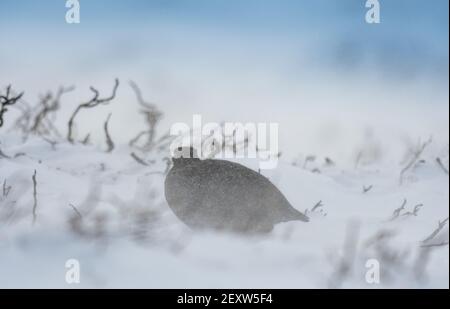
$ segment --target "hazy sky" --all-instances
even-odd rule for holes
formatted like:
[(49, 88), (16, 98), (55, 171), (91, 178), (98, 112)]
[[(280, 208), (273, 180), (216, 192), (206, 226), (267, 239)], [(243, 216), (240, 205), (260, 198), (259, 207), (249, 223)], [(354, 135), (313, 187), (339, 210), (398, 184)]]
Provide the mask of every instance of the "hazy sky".
[[(65, 0), (0, 0), (0, 87), (12, 83), (16, 88), (26, 90), (26, 99), (34, 102), (39, 94), (61, 85), (77, 85), (77, 92), (66, 97), (68, 113), (82, 98), (90, 97), (89, 86), (94, 85), (105, 91), (111, 88), (114, 77), (119, 77), (123, 83), (118, 100), (122, 103), (113, 106), (120, 111), (122, 124), (112, 121), (113, 133), (126, 139), (140, 128), (142, 120), (136, 110), (134, 94), (125, 83), (131, 79), (139, 83), (148, 99), (157, 102), (165, 112), (166, 128), (174, 121), (190, 121), (193, 113), (201, 113), (210, 121), (234, 120), (239, 119), (282, 122), (281, 135), (295, 138), (302, 129), (303, 138), (297, 145), (312, 147), (318, 136), (311, 132), (328, 132), (329, 139), (324, 142), (327, 150), (334, 147), (332, 142), (342, 126), (381, 126), (388, 131), (407, 131), (415, 137), (440, 131), (448, 140), (448, 119), (449, 29), (448, 0), (381, 0), (381, 24), (371, 26), (365, 22), (366, 9), (364, 0), (81, 0), (81, 25), (65, 24)], [(85, 124), (98, 125), (98, 117), (105, 118), (105, 109), (86, 114)], [(347, 141), (357, 128), (350, 127), (339, 137)], [(438, 107), (413, 112), (413, 107), (431, 105)], [(309, 138), (312, 143), (300, 144)]]
[(249, 40), (257, 42), (258, 49), (274, 58), (283, 57), (284, 53), (297, 54), (299, 59), (308, 53), (308, 62), (326, 66), (335, 65), (347, 69), (357, 67), (362, 64), (373, 63), (383, 70), (397, 71), (409, 75), (422, 70), (434, 74), (448, 75), (448, 0), (425, 1), (421, 0), (407, 0), (381, 1), (381, 25), (367, 25), (364, 20), (366, 10), (364, 0), (342, 0), (338, 1), (322, 0), (307, 1), (291, 0), (128, 0), (81, 0), (81, 25), (67, 25), (64, 21), (66, 8), (64, 0), (0, 0), (0, 32), (4, 42), (0, 55), (6, 63), (5, 57), (21, 57), (15, 53), (30, 41), (35, 52), (28, 59), (50, 53), (66, 52), (69, 47), (76, 52), (71, 57), (83, 57), (86, 52), (93, 60), (98, 56), (80, 47), (80, 39), (99, 47), (104, 46), (115, 49), (104, 55), (114, 61), (114, 56), (136, 58), (139, 52), (152, 53), (165, 46), (180, 50), (185, 48), (187, 53), (207, 55), (216, 52), (215, 48), (228, 49), (238, 55), (251, 47), (240, 44)]

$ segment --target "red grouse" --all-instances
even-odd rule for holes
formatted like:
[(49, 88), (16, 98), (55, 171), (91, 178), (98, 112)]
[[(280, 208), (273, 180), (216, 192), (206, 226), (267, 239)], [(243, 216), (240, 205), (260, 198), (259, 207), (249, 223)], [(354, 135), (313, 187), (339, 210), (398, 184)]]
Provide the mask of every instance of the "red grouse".
[(246, 233), (258, 233), (271, 231), (276, 223), (295, 221), (309, 222), (308, 217), (295, 209), (291, 205), (279, 190), (264, 176), (250, 169), (236, 163), (220, 160), (199, 160), (193, 148), (178, 148), (177, 153), (173, 158), (173, 166), (165, 179), (165, 196), (170, 207), (178, 218), (193, 229), (213, 229)]

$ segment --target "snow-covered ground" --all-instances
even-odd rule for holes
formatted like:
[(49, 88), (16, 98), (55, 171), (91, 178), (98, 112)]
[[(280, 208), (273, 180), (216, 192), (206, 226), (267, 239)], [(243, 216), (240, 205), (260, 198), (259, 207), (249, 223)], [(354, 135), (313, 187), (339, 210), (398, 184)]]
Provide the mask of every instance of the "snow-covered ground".
[[(66, 24), (64, 1), (1, 0), (0, 5), (0, 34), (4, 43), (0, 49), (0, 95), (9, 84), (15, 92), (26, 92), (18, 106), (8, 108), (0, 134), (0, 288), (91, 288), (351, 288), (449, 288), (449, 176), (448, 1), (381, 1), (381, 24), (366, 24), (364, 1), (147, 1), (81, 1), (81, 24)], [(279, 123), (280, 162), (275, 170), (262, 171), (300, 211), (307, 211), (312, 221), (280, 224), (267, 236), (246, 236), (191, 231), (174, 216), (165, 201), (163, 187), (168, 151), (142, 153), (128, 143), (146, 125), (129, 80), (141, 87), (143, 99), (154, 103), (164, 115), (157, 127), (158, 137), (178, 121), (191, 125), (193, 114), (201, 114), (205, 122)], [(47, 141), (34, 133), (25, 142), (14, 121), (25, 112), (39, 113), (39, 101), (60, 86), (77, 87), (63, 96), (59, 110), (49, 113), (46, 124), (58, 129), (60, 136), (42, 129)], [(91, 99), (93, 85), (103, 97), (109, 95), (116, 76), (121, 82), (113, 103), (79, 113), (73, 133), (78, 141), (90, 134), (91, 145), (71, 144), (65, 140), (68, 119), (78, 105)], [(81, 284), (66, 283), (66, 261), (79, 260)], [(107, 154), (102, 124), (111, 112), (110, 133), (117, 147)], [(380, 270), (380, 284), (367, 283), (366, 274), (375, 275), (377, 266)], [(256, 170), (259, 162), (251, 160), (237, 160)], [(131, 156), (133, 152), (147, 162), (144, 166)], [(432, 135), (432, 142), (415, 156)], [(404, 205), (398, 216), (392, 214)]]
[[(415, 162), (413, 152), (405, 151), (405, 159), (394, 164), (362, 159), (353, 167), (341, 167), (338, 162), (328, 162), (319, 154), (314, 158), (299, 157), (295, 164), (281, 157), (278, 169), (262, 172), (276, 184), (297, 209), (308, 212), (310, 223), (294, 222), (278, 225), (272, 233), (262, 236), (245, 236), (191, 231), (172, 214), (165, 201), (163, 188), (166, 152), (139, 153), (150, 165), (145, 167), (130, 156), (131, 148), (120, 144), (112, 153), (106, 153), (102, 147), (61, 142), (53, 145), (39, 137), (31, 137), (25, 142), (13, 133), (0, 133), (0, 149), (7, 157), (0, 157), (0, 180), (3, 186), (0, 193), (0, 288), (318, 288), (449, 288), (448, 224), (443, 221), (449, 217), (449, 178), (444, 168), (448, 169), (448, 145), (429, 144)], [(71, 258), (80, 262), (80, 284), (66, 284), (66, 264)], [(366, 279), (367, 272), (373, 270), (378, 261), (380, 269), (380, 284), (369, 284)], [(414, 163), (400, 182), (400, 172), (412, 159)], [(257, 161), (245, 160), (239, 162), (257, 170)], [(34, 196), (33, 175), (36, 170), (36, 203), (33, 219)], [(432, 239), (422, 242), (436, 230), (441, 220), (442, 228)], [(392, 213), (404, 203), (405, 207), (396, 218)], [(410, 214), (416, 205), (420, 205), (415, 216)], [(444, 167), (437, 165), (436, 158), (440, 158)]]

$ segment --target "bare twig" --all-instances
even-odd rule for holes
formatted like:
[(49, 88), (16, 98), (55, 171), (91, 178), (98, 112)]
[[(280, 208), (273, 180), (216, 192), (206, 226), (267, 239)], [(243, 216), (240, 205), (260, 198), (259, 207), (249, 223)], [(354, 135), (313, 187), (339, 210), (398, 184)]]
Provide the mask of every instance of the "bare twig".
[(35, 224), (37, 217), (37, 208), (38, 204), (37, 195), (37, 172), (35, 169), (33, 176), (32, 175), (33, 187), (33, 202), (34, 200), (32, 212), (33, 218), (33, 224)]
[(91, 86), (90, 89), (94, 94), (93, 98), (89, 101), (78, 106), (73, 113), (69, 120), (68, 125), (68, 130), (67, 139), (70, 143), (74, 143), (73, 130), (74, 123), (75, 119), (78, 114), (82, 109), (86, 109), (93, 108), (99, 105), (105, 105), (111, 102), (116, 96), (117, 90), (119, 86), (119, 80), (115, 78), (115, 84), (111, 96), (106, 98), (99, 98), (100, 95), (98, 90)]
[(73, 204), (69, 204), (69, 207), (73, 208), (72, 209), (78, 217), (80, 219), (82, 219), (83, 216), (82, 215), (79, 211)]
[(443, 242), (432, 244), (427, 244), (421, 245), (421, 248), (426, 248), (441, 247), (448, 246), (449, 244), (448, 240)]
[(140, 132), (137, 136), (130, 141), (130, 146), (133, 147), (144, 137), (146, 137), (146, 140), (141, 149), (145, 151), (149, 151), (155, 146), (156, 128), (163, 115), (157, 108), (155, 104), (149, 103), (144, 100), (140, 89), (135, 82), (130, 81), (130, 85), (136, 95), (138, 102), (142, 108), (140, 112), (145, 116), (148, 129)]
[(91, 134), (89, 132), (82, 141), (81, 143), (84, 145), (88, 145), (90, 142), (90, 138)]
[(408, 164), (401, 170), (400, 175), (400, 184), (402, 184), (404, 179), (404, 174), (414, 166), (420, 158), (424, 151), (432, 142), (432, 138), (430, 137), (427, 141), (419, 145), (418, 149), (415, 151), (413, 151), (412, 157)]
[(441, 159), (442, 158), (437, 157), (439, 158), (436, 158), (436, 162), (440, 168), (444, 171), (445, 174), (449, 175), (449, 171), (448, 168), (446, 168)]
[(406, 213), (403, 214), (403, 216), (418, 216), (418, 214), (420, 210), (423, 206), (423, 204), (419, 204), (415, 206), (412, 212), (410, 211)]
[(130, 154), (133, 159), (140, 164), (145, 166), (149, 166), (150, 165), (141, 158), (134, 153), (132, 153)]
[(139, 104), (144, 108), (149, 109), (151, 110), (155, 108), (155, 104), (147, 102), (143, 99), (143, 97), (142, 93), (140, 89), (136, 83), (132, 81), (130, 81), (129, 84), (135, 93)]
[(7, 181), (5, 180), (4, 179), (2, 190), (2, 194), (4, 198), (7, 198), (12, 188), (12, 187), (7, 185)]
[(437, 229), (432, 232), (427, 238), (422, 241), (422, 243), (426, 243), (430, 241), (435, 238), (446, 225), (448, 223), (449, 219), (449, 218), (444, 219), (446, 220), (440, 221), (439, 220), (438, 225)]
[(365, 186), (363, 186), (363, 194), (365, 194), (372, 190), (373, 189), (373, 185), (371, 185), (367, 187)]
[[(32, 132), (41, 136), (48, 135), (53, 135), (57, 138), (61, 138), (61, 135), (53, 123), (56, 111), (59, 110), (59, 103), (60, 99), (63, 94), (72, 90), (74, 88), (60, 88), (55, 96), (50, 92), (48, 93), (40, 99), (40, 104), (33, 106), (26, 101), (21, 97), (18, 102), (19, 103), (12, 106), (20, 111), (22, 115), (18, 116), (10, 130), (20, 130), (23, 134), (23, 138), (24, 142)], [(17, 96), (19, 95), (11, 90), (12, 95)], [(53, 115), (53, 119), (50, 119), (49, 115)]]
[(402, 210), (403, 211), (405, 208), (407, 203), (407, 199), (404, 199), (402, 206), (394, 210), (394, 211), (390, 220), (391, 221), (395, 220), (396, 219), (400, 216)]
[(21, 99), (24, 93), (23, 92), (15, 96), (11, 96), (11, 86), (6, 87), (6, 94), (4, 95), (0, 95), (0, 127), (2, 127), (4, 123), (4, 118), (3, 120), (4, 115), (8, 110), (7, 106), (11, 106), (17, 103), (17, 101)]
[(18, 103), (21, 103), (13, 106), (16, 108), (21, 112), (21, 115), (15, 120), (14, 124), (10, 130), (19, 130), (23, 133), (24, 137), (24, 141), (25, 140), (27, 139), (30, 132), (30, 124), (32, 120), (32, 116), (38, 111), (38, 106), (31, 107), (31, 105), (26, 101), (22, 98), (21, 98)]
[(107, 152), (109, 153), (113, 151), (115, 147), (114, 143), (112, 140), (108, 130), (108, 125), (112, 114), (110, 113), (108, 116), (108, 117), (104, 124), (104, 128), (106, 139), (107, 147), (108, 145)]
[(324, 206), (322, 200), (320, 200), (312, 209), (311, 211), (314, 212), (318, 209)]
[(137, 137), (135, 137), (131, 140), (130, 140), (129, 144), (132, 148), (143, 136), (145, 136), (149, 133), (146, 131), (142, 131), (135, 136)]
[[(103, 222), (98, 222), (96, 218), (100, 218), (95, 215), (95, 210), (99, 202), (100, 196), (101, 196), (102, 188), (100, 184), (94, 181), (89, 187), (89, 191), (84, 201), (80, 204), (78, 208), (71, 204), (69, 204), (73, 211), (73, 215), (70, 217), (69, 224), (73, 232), (80, 236), (85, 237), (94, 237), (99, 228), (103, 228), (105, 226), (98, 226)], [(89, 221), (94, 223), (94, 228), (90, 228), (90, 224), (86, 224), (88, 220)], [(81, 211), (77, 210), (80, 209)]]
[(67, 87), (69, 88), (60, 87), (55, 96), (50, 92), (45, 96), (41, 100), (41, 109), (34, 118), (34, 122), (30, 130), (32, 132), (42, 135), (50, 132), (51, 131), (55, 132), (58, 136), (60, 135), (54, 126), (49, 121), (47, 124), (48, 128), (46, 128), (43, 122), (50, 113), (53, 113), (59, 110), (61, 97), (65, 94), (76, 89), (73, 87)]
[(306, 216), (309, 212), (314, 213), (320, 213), (324, 215), (322, 216), (326, 216), (327, 215), (323, 210), (324, 205), (321, 199), (320, 201), (315, 204), (311, 209), (311, 211), (308, 209), (305, 210), (305, 214)]

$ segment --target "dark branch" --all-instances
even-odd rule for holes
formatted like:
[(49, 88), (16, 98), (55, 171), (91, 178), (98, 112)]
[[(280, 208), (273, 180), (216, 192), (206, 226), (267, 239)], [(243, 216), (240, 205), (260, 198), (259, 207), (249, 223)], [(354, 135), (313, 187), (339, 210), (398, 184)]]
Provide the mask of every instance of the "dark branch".
[(96, 107), (99, 105), (105, 105), (111, 102), (116, 96), (117, 90), (119, 86), (119, 80), (115, 78), (115, 84), (111, 96), (104, 98), (99, 98), (100, 95), (98, 90), (92, 87), (89, 88), (94, 94), (93, 98), (89, 101), (85, 103), (79, 105), (75, 110), (69, 120), (68, 125), (68, 132), (67, 139), (70, 143), (74, 143), (73, 130), (74, 123), (75, 119), (79, 112), (83, 109), (87, 109)]
[(428, 248), (441, 247), (448, 246), (449, 244), (449, 242), (447, 241), (445, 242), (444, 242), (433, 244), (429, 244), (421, 245), (422, 248)]
[(404, 199), (402, 206), (394, 210), (394, 211), (390, 220), (391, 221), (395, 220), (396, 219), (400, 216), (401, 212), (401, 211), (405, 209), (407, 203), (407, 199)]
[(6, 87), (6, 93), (7, 94), (3, 95), (0, 94), (0, 127), (2, 127), (4, 123), (4, 115), (8, 110), (7, 106), (11, 106), (17, 103), (22, 97), (24, 93), (23, 92), (15, 96), (11, 96), (11, 86)]
[(35, 224), (37, 217), (37, 208), (38, 204), (37, 195), (37, 172), (35, 169), (33, 176), (32, 175), (33, 187), (33, 202), (34, 200), (32, 212), (33, 218), (33, 224)]
[(423, 206), (423, 204), (419, 204), (415, 206), (412, 212), (410, 211), (402, 215), (405, 216), (418, 216), (418, 214), (420, 210)]
[(41, 134), (49, 133), (49, 131), (53, 131), (57, 134), (57, 131), (51, 123), (50, 121), (46, 123), (49, 128), (45, 127), (44, 121), (49, 114), (55, 112), (59, 110), (60, 106), (61, 97), (65, 94), (76, 89), (73, 87), (66, 88), (60, 87), (55, 96), (50, 92), (41, 99), (41, 110), (37, 114), (34, 119), (33, 125), (30, 130), (35, 133), (43, 135)]
[(415, 165), (420, 158), (422, 154), (425, 150), (432, 142), (432, 138), (430, 137), (426, 142), (419, 144), (419, 146), (417, 150), (413, 152), (413, 155), (411, 159), (407, 165), (401, 170), (400, 175), (400, 184), (403, 184), (404, 174)]
[(371, 185), (367, 187), (365, 186), (363, 186), (363, 193), (365, 194), (372, 190), (373, 189), (373, 185)]
[(130, 154), (133, 159), (140, 164), (145, 166), (149, 166), (150, 165), (141, 158), (134, 153), (132, 153)]
[(435, 238), (446, 225), (449, 220), (449, 218), (444, 219), (446, 220), (440, 221), (438, 222), (438, 226), (426, 239), (422, 241), (422, 243), (426, 243), (430, 241)]
[(132, 148), (146, 135), (146, 140), (141, 150), (148, 151), (152, 149), (155, 146), (156, 128), (163, 115), (157, 108), (155, 104), (149, 103), (144, 100), (140, 89), (135, 82), (130, 82), (130, 85), (136, 95), (138, 103), (140, 104), (142, 108), (140, 112), (144, 115), (148, 128), (147, 130), (142, 131), (134, 138), (129, 143)]
[(69, 203), (69, 208), (70, 206), (75, 213), (79, 219), (82, 219), (83, 216), (82, 215), (79, 211), (74, 205), (70, 204)]
[(104, 124), (104, 128), (106, 139), (107, 147), (108, 145), (107, 152), (109, 153), (113, 151), (115, 147), (115, 145), (111, 138), (108, 128), (109, 122), (112, 114), (110, 113), (107, 118), (107, 119)]
[(436, 161), (439, 167), (443, 170), (445, 174), (449, 175), (449, 171), (448, 168), (446, 168), (441, 159), (442, 158), (437, 157), (439, 158), (436, 158)]

